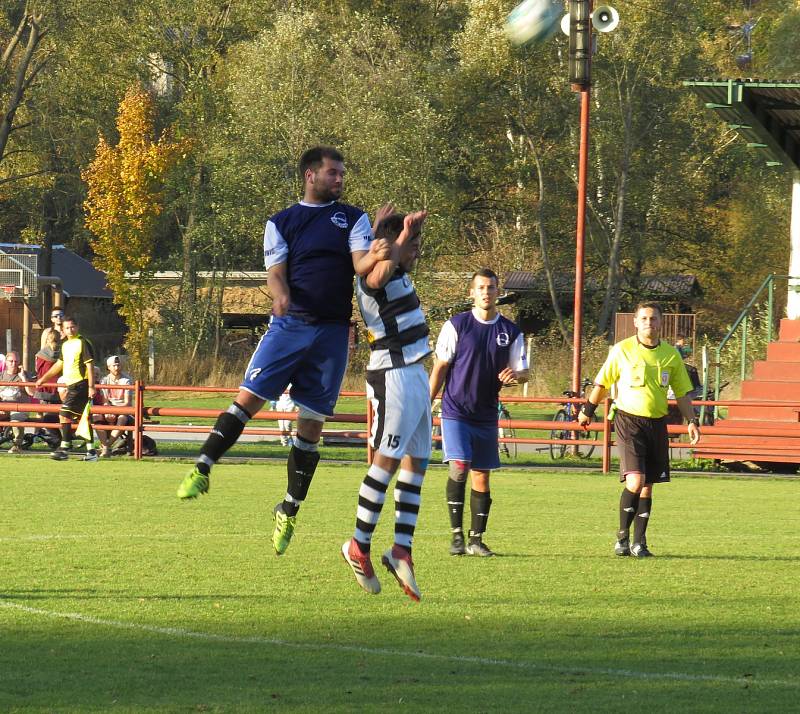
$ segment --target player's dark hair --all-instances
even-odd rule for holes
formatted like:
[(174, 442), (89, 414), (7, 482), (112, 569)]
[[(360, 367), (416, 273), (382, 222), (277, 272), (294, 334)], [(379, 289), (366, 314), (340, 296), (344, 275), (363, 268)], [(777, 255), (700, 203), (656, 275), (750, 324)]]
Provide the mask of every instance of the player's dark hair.
[(399, 213), (393, 213), (380, 221), (376, 227), (375, 234), (375, 239), (384, 239), (389, 241), (393, 241), (399, 236), (403, 229), (404, 225), (405, 214)]
[(333, 161), (344, 162), (344, 157), (336, 148), (329, 146), (321, 145), (310, 148), (303, 153), (300, 159), (298, 167), (300, 178), (304, 179), (306, 171), (309, 169), (315, 171), (320, 168), (325, 158)]
[(65, 315), (62, 320), (62, 323), (68, 322), (72, 322), (73, 323), (77, 326), (79, 326), (79, 323), (77, 319), (72, 316), (68, 315)]
[(634, 315), (638, 315), (638, 312), (642, 309), (652, 309), (658, 312), (659, 316), (663, 318), (663, 310), (660, 304), (656, 302), (652, 301), (645, 301), (637, 304), (634, 311)]
[(489, 268), (481, 268), (476, 271), (473, 274), (470, 281), (470, 285), (472, 286), (476, 277), (483, 277), (495, 280), (495, 285), (499, 285), (499, 280), (497, 274)]

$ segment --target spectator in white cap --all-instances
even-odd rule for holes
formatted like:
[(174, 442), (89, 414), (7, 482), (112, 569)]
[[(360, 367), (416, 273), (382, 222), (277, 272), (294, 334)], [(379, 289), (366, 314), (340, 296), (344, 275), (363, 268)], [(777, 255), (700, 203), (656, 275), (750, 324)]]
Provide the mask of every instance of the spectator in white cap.
[[(112, 355), (106, 359), (108, 373), (100, 382), (100, 388), (106, 404), (119, 407), (127, 407), (132, 405), (132, 389), (109, 388), (113, 386), (132, 385), (133, 381), (131, 377), (121, 371), (121, 359), (119, 355)], [(102, 457), (107, 458), (111, 456), (115, 442), (121, 438), (123, 443), (123, 453), (132, 453), (132, 432), (118, 429), (112, 430), (104, 430), (98, 429), (97, 433), (102, 446)], [(96, 422), (119, 427), (130, 426), (135, 422), (131, 414), (104, 414)]]

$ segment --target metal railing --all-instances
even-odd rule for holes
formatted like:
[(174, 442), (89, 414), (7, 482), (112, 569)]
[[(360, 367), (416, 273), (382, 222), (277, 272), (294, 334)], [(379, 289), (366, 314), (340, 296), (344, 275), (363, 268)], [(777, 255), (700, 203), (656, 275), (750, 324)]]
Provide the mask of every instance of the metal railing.
[[(765, 291), (767, 303), (766, 317), (762, 326), (766, 344), (771, 343), (775, 330), (775, 308), (774, 289), (776, 280), (800, 281), (797, 277), (770, 273), (762, 282), (721, 341), (714, 349), (714, 402), (719, 401), (722, 377), (722, 353), (737, 332), (741, 327), (741, 346), (739, 374), (741, 382), (746, 379), (748, 365), (753, 361), (748, 359), (748, 339), (752, 340), (750, 330), (753, 323), (753, 313), (759, 304)], [(705, 369), (703, 383), (703, 394), (708, 394), (709, 370)], [(705, 406), (701, 410), (701, 421), (704, 415)], [(714, 415), (717, 416), (717, 407), (714, 405)]]
[[(212, 425), (169, 424), (152, 423), (153, 417), (195, 417), (216, 418), (225, 409), (215, 408), (209, 409), (145, 405), (145, 393), (176, 392), (199, 393), (238, 393), (236, 388), (148, 385), (138, 381), (129, 386), (115, 385), (115, 389), (125, 388), (134, 392), (134, 403), (131, 407), (97, 406), (94, 411), (101, 414), (127, 414), (133, 416), (134, 422), (131, 426), (92, 424), (96, 430), (117, 430), (133, 432), (134, 458), (142, 459), (142, 437), (145, 432), (162, 433), (208, 433)], [(547, 432), (548, 436), (502, 437), (500, 442), (536, 445), (563, 444), (569, 446), (593, 446), (600, 449), (603, 473), (609, 473), (611, 465), (611, 450), (614, 445), (612, 423), (606, 417), (612, 400), (605, 398), (602, 415), (598, 408), (598, 420), (584, 428), (576, 422), (555, 422), (551, 419), (501, 419), (498, 424), (505, 429)], [(798, 412), (798, 423), (777, 424), (769, 429), (743, 426), (726, 426), (724, 419), (712, 426), (702, 426), (701, 434), (785, 438), (800, 439), (800, 400), (776, 401), (761, 399), (742, 400), (696, 400), (694, 406), (748, 406), (769, 409), (788, 407)], [(365, 424), (365, 430), (323, 430), (322, 435), (356, 439), (362, 444), (367, 443), (372, 424), (371, 403), (367, 399), (365, 413), (338, 413), (328, 421), (334, 423)], [(0, 402), (1, 412), (57, 413), (61, 405), (27, 402)], [(528, 397), (504, 395), (504, 404), (552, 404), (557, 408), (567, 402), (580, 405), (584, 400), (579, 398), (553, 397)], [(253, 421), (297, 420), (297, 412), (262, 410), (253, 416)], [(588, 431), (599, 432), (600, 439), (554, 439), (549, 436), (553, 431), (572, 431), (582, 434)], [(0, 427), (11, 426), (42, 428), (57, 428), (53, 422), (0, 420)], [(242, 432), (247, 434), (279, 436), (282, 432), (280, 428), (248, 425)], [(681, 435), (687, 433), (686, 425), (668, 425), (669, 435)], [(670, 442), (670, 448), (691, 449), (687, 442)], [(0, 382), (0, 386), (34, 386), (34, 383)], [(340, 396), (364, 398), (365, 392), (342, 392)], [(366, 454), (369, 460), (372, 456), (372, 451), (367, 445)], [(437, 416), (433, 424), (441, 424)]]

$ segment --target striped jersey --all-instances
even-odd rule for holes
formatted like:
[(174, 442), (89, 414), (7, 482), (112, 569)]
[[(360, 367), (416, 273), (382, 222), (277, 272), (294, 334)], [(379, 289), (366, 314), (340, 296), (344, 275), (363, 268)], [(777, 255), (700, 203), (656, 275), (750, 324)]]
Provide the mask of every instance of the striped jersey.
[(356, 293), (361, 314), (366, 327), (371, 353), (367, 371), (381, 370), (401, 367), (419, 362), (432, 352), (428, 339), (429, 329), (412, 281), (402, 269), (398, 268), (388, 282), (382, 288), (370, 289), (362, 277), (356, 280)]

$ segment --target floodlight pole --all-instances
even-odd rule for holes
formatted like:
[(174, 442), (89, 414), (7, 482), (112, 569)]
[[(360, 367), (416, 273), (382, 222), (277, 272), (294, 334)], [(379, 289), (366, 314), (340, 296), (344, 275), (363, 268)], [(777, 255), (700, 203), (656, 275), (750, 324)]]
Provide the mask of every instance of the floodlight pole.
[(581, 361), (583, 318), (583, 308), (587, 187), (589, 144), (589, 127), (591, 80), (591, 59), (593, 51), (592, 0), (570, 0), (569, 5), (570, 24), (569, 28), (570, 44), (570, 81), (572, 90), (580, 93), (580, 135), (578, 169), (574, 306), (573, 318), (574, 322), (573, 342), (572, 391), (579, 395), (581, 391)]
[(589, 136), (590, 85), (580, 86), (581, 100), (577, 200), (576, 258), (575, 263), (574, 320), (573, 349), (572, 391), (579, 395), (581, 391), (581, 362), (584, 278), (585, 233)]

